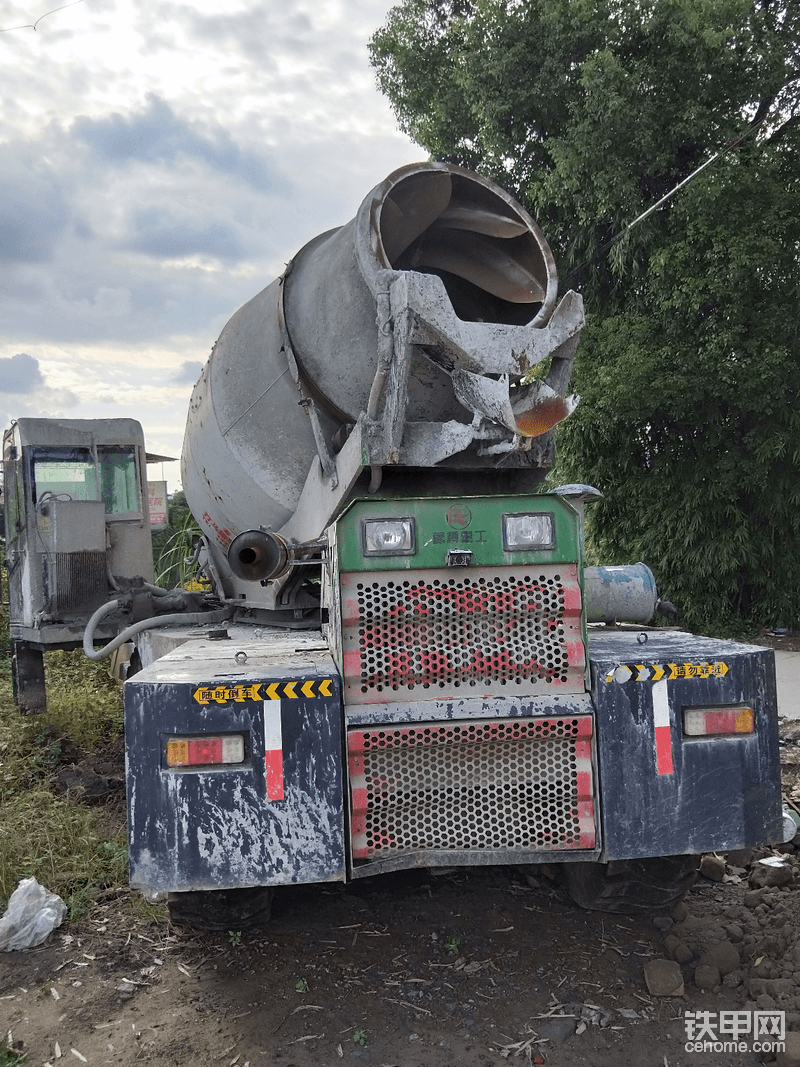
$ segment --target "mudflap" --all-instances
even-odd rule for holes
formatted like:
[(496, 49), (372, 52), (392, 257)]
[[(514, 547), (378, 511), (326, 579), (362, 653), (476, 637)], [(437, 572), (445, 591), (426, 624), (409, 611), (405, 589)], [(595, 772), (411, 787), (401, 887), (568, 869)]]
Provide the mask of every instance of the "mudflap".
[[(296, 633), (258, 642), (192, 640), (144, 669), (125, 684), (126, 767), (131, 885), (149, 892), (179, 892), (339, 880), (345, 877), (342, 765), (342, 716), (338, 676), (331, 657), (306, 635)], [(176, 752), (210, 752), (218, 737), (243, 757), (237, 764), (175, 765)], [(207, 748), (189, 746), (196, 741), (207, 743)]]
[[(734, 642), (695, 637), (681, 632), (627, 632), (595, 633), (589, 636), (592, 694), (597, 714), (598, 752), (604, 850), (601, 860), (621, 860), (735, 849), (782, 839), (782, 825), (775, 672), (773, 650)], [(685, 712), (691, 709), (736, 710), (752, 710), (752, 731), (690, 736), (684, 725)]]

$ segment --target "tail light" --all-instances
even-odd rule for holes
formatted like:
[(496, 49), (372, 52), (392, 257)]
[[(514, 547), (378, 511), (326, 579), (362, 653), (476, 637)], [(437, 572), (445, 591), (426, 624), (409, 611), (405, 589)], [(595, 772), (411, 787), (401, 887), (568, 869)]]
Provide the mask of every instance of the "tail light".
[(243, 735), (230, 734), (232, 735), (185, 738), (176, 737), (168, 739), (166, 743), (166, 762), (168, 767), (180, 767), (237, 764), (243, 763), (245, 748)]
[(746, 706), (733, 708), (703, 707), (684, 708), (683, 713), (683, 722), (684, 734), (689, 737), (693, 737), (752, 733), (754, 729), (754, 717), (752, 708)]

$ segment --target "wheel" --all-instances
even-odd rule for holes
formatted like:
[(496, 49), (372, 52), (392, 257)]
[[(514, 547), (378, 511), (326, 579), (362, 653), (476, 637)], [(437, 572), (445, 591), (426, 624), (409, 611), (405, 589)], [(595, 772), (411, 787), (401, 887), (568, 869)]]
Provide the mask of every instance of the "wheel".
[(606, 863), (581, 862), (564, 864), (562, 870), (565, 885), (571, 898), (582, 908), (622, 914), (649, 914), (668, 911), (681, 900), (694, 881), (699, 862), (699, 856), (681, 855), (614, 862)]
[(269, 921), (274, 891), (273, 887), (254, 887), (250, 888), (210, 891), (191, 891), (169, 894), (167, 902), (171, 920), (177, 925), (191, 925), (210, 931), (247, 930), (264, 925)]

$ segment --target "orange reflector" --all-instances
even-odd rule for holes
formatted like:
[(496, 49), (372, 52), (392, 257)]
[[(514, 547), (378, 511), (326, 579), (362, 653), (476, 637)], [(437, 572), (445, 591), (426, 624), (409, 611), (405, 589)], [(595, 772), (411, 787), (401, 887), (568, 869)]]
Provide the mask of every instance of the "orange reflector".
[(223, 737), (183, 738), (174, 738), (167, 741), (167, 765), (171, 767), (242, 763), (244, 756), (244, 738), (240, 735), (230, 735)]
[(749, 706), (739, 708), (696, 708), (684, 709), (683, 715), (684, 727), (684, 733), (688, 736), (702, 736), (752, 733), (754, 728), (754, 718), (753, 711)]
[(518, 432), (525, 436), (534, 437), (544, 434), (570, 414), (568, 404), (564, 397), (560, 396), (546, 397), (529, 410), (519, 413), (515, 416)]

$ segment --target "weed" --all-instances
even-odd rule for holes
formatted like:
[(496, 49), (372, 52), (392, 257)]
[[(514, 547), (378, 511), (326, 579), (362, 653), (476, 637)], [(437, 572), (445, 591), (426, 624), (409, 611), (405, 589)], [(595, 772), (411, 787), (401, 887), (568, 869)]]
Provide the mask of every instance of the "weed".
[(90, 661), (80, 652), (55, 651), (45, 654), (45, 672), (48, 704), (47, 719), (59, 735), (66, 735), (79, 747), (90, 750), (116, 739), (122, 731), (122, 702), (121, 687), (111, 678), (103, 663)]
[[(70, 921), (78, 921), (88, 913), (95, 889), (127, 882), (127, 848), (124, 829), (108, 832), (106, 815), (53, 794), (54, 769), (61, 757), (62, 735), (87, 748), (116, 737), (121, 729), (120, 692), (103, 668), (74, 653), (54, 652), (45, 655), (48, 690), (48, 721), (43, 725), (41, 717), (20, 716), (13, 703), (9, 657), (0, 654), (0, 911), (5, 910), (7, 900), (21, 879), (32, 876), (66, 900)], [(8, 646), (8, 623), (5, 609), (0, 606), (0, 651)]]
[(362, 1027), (358, 1026), (353, 1029), (352, 1036), (352, 1042), (363, 1047), (368, 1043), (369, 1037), (368, 1031)]
[(302, 977), (298, 977), (295, 981), (294, 987), (295, 991), (303, 993), (308, 991), (308, 983), (306, 979)]
[(237, 930), (228, 930), (228, 939), (232, 947), (237, 947), (242, 944), (243, 936), (241, 931)]
[(161, 902), (153, 903), (149, 901), (140, 893), (133, 892), (128, 895), (127, 904), (127, 911), (133, 916), (149, 925), (166, 925), (169, 921), (169, 914), (166, 904)]
[(449, 955), (457, 955), (461, 952), (463, 944), (463, 939), (458, 935), (448, 935), (444, 940), (443, 945), (445, 953)]
[(28, 1059), (27, 1053), (23, 1053), (9, 1045), (7, 1037), (0, 1038), (0, 1067), (21, 1067)]
[(182, 493), (176, 493), (168, 507), (169, 523), (166, 529), (155, 536), (153, 540), (155, 583), (165, 588), (187, 587), (194, 577), (195, 566), (186, 562), (192, 555), (194, 542), (202, 534), (186, 503)]

